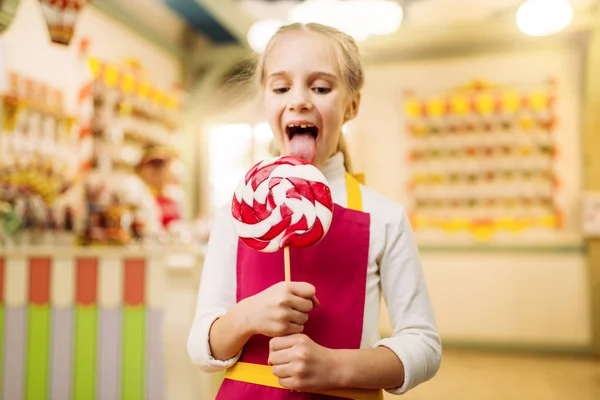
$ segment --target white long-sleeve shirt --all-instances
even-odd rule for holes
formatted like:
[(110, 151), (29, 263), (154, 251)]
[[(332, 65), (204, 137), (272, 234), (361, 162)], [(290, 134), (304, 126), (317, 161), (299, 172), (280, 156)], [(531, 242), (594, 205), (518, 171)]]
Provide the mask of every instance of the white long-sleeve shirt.
[[(433, 377), (439, 368), (441, 360), (441, 346), (427, 289), (411, 227), (404, 208), (365, 186), (360, 185), (364, 211), (370, 214), (370, 236), (367, 283), (361, 348), (384, 346), (393, 351), (403, 363), (405, 372), (404, 384), (400, 387), (386, 390), (394, 394), (402, 394)], [(201, 279), (195, 318), (188, 339), (188, 351), (193, 362), (207, 372), (214, 372), (228, 368), (238, 361), (240, 354), (229, 360), (218, 360), (212, 357), (209, 345), (209, 333), (212, 323), (236, 303), (236, 264), (238, 237), (233, 225), (230, 208), (226, 207), (220, 210), (215, 217), (213, 230), (210, 237)], [(343, 155), (339, 152), (327, 162), (322, 171), (326, 177), (331, 189), (334, 202), (343, 207), (347, 207), (347, 195)], [(381, 339), (379, 318), (381, 291), (387, 305), (393, 332), (391, 337)]]

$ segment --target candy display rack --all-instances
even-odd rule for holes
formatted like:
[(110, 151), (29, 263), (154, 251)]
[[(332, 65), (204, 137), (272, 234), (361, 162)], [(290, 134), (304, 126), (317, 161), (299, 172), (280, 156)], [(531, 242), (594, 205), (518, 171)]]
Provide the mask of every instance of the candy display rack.
[(65, 214), (56, 215), (55, 203), (58, 198), (73, 186), (82, 177), (79, 127), (77, 118), (65, 112), (63, 92), (44, 83), (10, 72), (8, 78), (8, 91), (2, 95), (2, 132), (0, 136), (0, 214), (2, 222), (0, 232), (0, 243), (7, 244), (26, 238), (25, 244), (39, 242), (49, 232), (64, 228), (72, 229), (72, 210), (59, 210)]
[(92, 57), (88, 63), (92, 77), (82, 107), (90, 111), (87, 119), (93, 139), (91, 162), (91, 172), (86, 185), (87, 219), (79, 243), (86, 245), (126, 245), (141, 239), (152, 233), (147, 230), (148, 226), (143, 223), (149, 217), (140, 213), (142, 197), (150, 194), (135, 173), (135, 168), (147, 146), (173, 146), (178, 130), (179, 101), (174, 91), (164, 91), (151, 84), (141, 67), (135, 62), (116, 64), (107, 63)]
[(153, 86), (145, 76), (141, 67), (133, 63), (122, 65), (104, 63), (92, 57), (89, 63), (94, 78), (92, 88), (93, 114), (91, 123), (94, 137), (94, 164), (96, 168), (111, 171), (122, 169), (131, 170), (140, 159), (144, 146), (153, 145), (172, 145), (178, 131), (177, 123), (179, 110), (178, 100), (175, 94), (160, 90)]
[(447, 92), (428, 96), (420, 96), (410, 92), (405, 93), (404, 104), (407, 131), (410, 137), (410, 149), (408, 155), (410, 178), (407, 189), (411, 199), (410, 214), (412, 223), (417, 233), (434, 233), (441, 237), (455, 236), (485, 243), (500, 238), (513, 239), (526, 232), (550, 234), (560, 231), (563, 226), (563, 216), (557, 197), (560, 187), (560, 179), (556, 169), (556, 158), (560, 156), (554, 137), (557, 121), (555, 109), (556, 97), (556, 81), (547, 81), (537, 85), (515, 86), (476, 81)]

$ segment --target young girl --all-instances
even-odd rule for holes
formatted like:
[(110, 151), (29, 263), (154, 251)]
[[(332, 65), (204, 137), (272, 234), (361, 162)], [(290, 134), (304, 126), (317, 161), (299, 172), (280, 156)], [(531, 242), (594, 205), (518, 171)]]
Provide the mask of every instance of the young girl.
[[(292, 283), (284, 283), (283, 252), (263, 253), (250, 249), (238, 240), (229, 206), (220, 211), (211, 234), (200, 285), (196, 315), (188, 340), (188, 351), (193, 362), (208, 372), (227, 370), (224, 381), (217, 396), (218, 400), (382, 399), (382, 388), (394, 394), (404, 393), (434, 376), (441, 362), (441, 346), (417, 250), (404, 208), (358, 183), (348, 172), (348, 159), (341, 133), (342, 125), (356, 116), (364, 77), (357, 46), (353, 39), (338, 30), (318, 24), (293, 24), (281, 28), (272, 39), (257, 66), (256, 76), (264, 96), (266, 114), (281, 153), (294, 155), (310, 162), (321, 170), (329, 182), (335, 205), (331, 227), (323, 240), (310, 248), (291, 249)], [(394, 329), (392, 337), (381, 339), (379, 335), (380, 293), (385, 299)], [(301, 134), (296, 126), (304, 127)]]

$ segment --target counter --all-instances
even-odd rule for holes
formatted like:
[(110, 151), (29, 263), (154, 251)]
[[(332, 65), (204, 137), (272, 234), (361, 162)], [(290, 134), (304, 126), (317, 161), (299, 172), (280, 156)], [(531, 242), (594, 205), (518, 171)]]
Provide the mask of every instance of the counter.
[[(197, 287), (204, 249), (184, 247), (122, 248), (34, 247), (14, 249), (0, 249), (0, 379), (0, 391), (4, 399), (111, 399), (166, 399), (166, 365), (171, 354), (164, 349), (168, 342), (165, 337), (165, 309), (171, 306), (168, 296), (169, 277), (185, 275), (192, 287)], [(191, 324), (191, 315), (185, 322)]]

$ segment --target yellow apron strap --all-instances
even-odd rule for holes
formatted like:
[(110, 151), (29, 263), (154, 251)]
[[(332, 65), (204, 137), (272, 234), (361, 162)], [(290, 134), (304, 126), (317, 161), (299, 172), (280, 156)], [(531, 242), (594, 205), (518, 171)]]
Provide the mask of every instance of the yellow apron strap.
[[(242, 362), (238, 362), (226, 371), (225, 378), (238, 381), (264, 386), (286, 389), (280, 385), (276, 376), (272, 374), (270, 366)], [(383, 394), (381, 390), (351, 389), (333, 389), (331, 390), (317, 391), (313, 393), (356, 400), (383, 400)]]
[(363, 211), (362, 202), (362, 198), (359, 183), (355, 177), (348, 173), (346, 173), (346, 185), (348, 201), (348, 208), (357, 211)]

